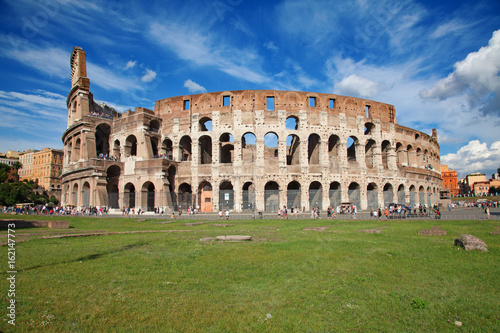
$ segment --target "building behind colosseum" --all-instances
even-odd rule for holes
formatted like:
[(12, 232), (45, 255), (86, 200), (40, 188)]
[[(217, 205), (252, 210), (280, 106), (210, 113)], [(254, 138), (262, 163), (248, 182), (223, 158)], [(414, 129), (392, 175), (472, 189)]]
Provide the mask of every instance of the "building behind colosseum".
[(226, 209), (237, 211), (274, 211), (283, 206), (309, 209), (318, 206), (322, 209), (349, 201), (362, 209), (374, 209), (394, 203), (412, 204), (436, 204), (441, 183), (439, 149), (436, 130), (429, 135), (398, 124), (394, 106), (369, 100), (321, 93), (266, 90), (226, 91), (174, 97), (156, 101), (154, 110), (140, 108), (120, 114), (104, 105), (97, 105), (89, 89), (90, 82), (86, 75), (85, 51), (75, 46), (71, 59), (71, 77), (72, 87), (67, 99), (68, 113), (68, 127), (62, 138), (66, 150), (62, 176), (63, 188), (62, 204), (80, 206), (108, 206), (113, 209), (132, 208), (151, 211), (156, 207), (175, 209), (198, 208), (202, 213)]

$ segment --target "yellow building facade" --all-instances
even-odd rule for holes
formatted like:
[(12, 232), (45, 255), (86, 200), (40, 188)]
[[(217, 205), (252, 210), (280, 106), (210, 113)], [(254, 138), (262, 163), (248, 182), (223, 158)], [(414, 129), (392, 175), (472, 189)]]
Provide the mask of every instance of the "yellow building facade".
[(60, 177), (63, 164), (63, 151), (49, 148), (44, 148), (43, 150), (33, 153), (32, 178), (34, 180), (38, 180), (38, 184), (46, 190), (61, 190), (61, 182)]

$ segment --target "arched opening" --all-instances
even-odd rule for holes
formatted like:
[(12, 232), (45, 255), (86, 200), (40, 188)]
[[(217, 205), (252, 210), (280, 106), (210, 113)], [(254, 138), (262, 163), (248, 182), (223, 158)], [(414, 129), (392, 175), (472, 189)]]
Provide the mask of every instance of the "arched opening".
[(172, 141), (168, 138), (167, 138), (163, 140), (162, 147), (162, 156), (160, 156), (169, 160), (173, 160), (173, 145)]
[(82, 187), (83, 201), (83, 206), (86, 207), (90, 207), (90, 184), (87, 182), (85, 182)]
[(359, 210), (361, 209), (360, 200), (360, 187), (358, 183), (354, 182), (353, 182), (349, 185), (348, 190), (349, 203), (350, 202), (356, 206), (357, 210)]
[(397, 197), (399, 205), (400, 204), (406, 204), (406, 197), (405, 192), (404, 185), (401, 184), (398, 188)]
[(384, 187), (383, 189), (384, 205), (385, 208), (388, 208), (391, 203), (393, 203), (393, 187), (391, 184), (387, 183)]
[(220, 184), (219, 189), (219, 208), (222, 210), (233, 210), (234, 208), (234, 194), (233, 187), (230, 181), (225, 181)]
[(388, 140), (384, 140), (382, 143), (381, 149), (382, 157), (382, 165), (383, 169), (389, 169), (389, 161), (390, 147), (391, 149), (390, 143)]
[(80, 160), (81, 156), (80, 154), (81, 152), (81, 142), (80, 138), (77, 138), (77, 140), (75, 142), (74, 150), (73, 155), (76, 162)]
[(367, 199), (368, 209), (372, 210), (376, 210), (379, 208), (378, 197), (377, 185), (374, 183), (369, 183), (367, 187)]
[(375, 126), (373, 123), (369, 122), (367, 122), (366, 124), (365, 122), (364, 133), (366, 135), (370, 135), (372, 134), (372, 130), (376, 127)]
[(396, 149), (397, 163), (398, 165), (402, 165), (407, 163), (407, 159), (406, 152), (402, 144), (398, 142), (396, 145)]
[(75, 183), (73, 186), (72, 197), (73, 197), (72, 204), (76, 206), (78, 206), (78, 184)]
[(409, 145), (407, 147), (408, 165), (412, 166), (417, 164), (416, 155), (416, 150), (413, 146)]
[(109, 138), (111, 131), (111, 127), (107, 124), (99, 124), (96, 128), (95, 134), (96, 150), (97, 156), (102, 156), (104, 157), (109, 156)]
[(159, 157), (158, 150), (158, 145), (159, 139), (156, 137), (152, 137), (151, 140), (152, 153), (154, 158), (158, 158)]
[(234, 139), (232, 135), (233, 134), (225, 133), (220, 136), (219, 142), (220, 148), (220, 163), (233, 163), (234, 159)]
[(179, 187), (178, 196), (178, 209), (183, 209), (185, 210), (191, 207), (192, 207), (192, 192), (191, 185), (190, 185), (186, 183), (182, 183)]
[(298, 129), (299, 119), (295, 116), (291, 116), (286, 119), (286, 129), (291, 130), (296, 130)]
[(300, 138), (296, 135), (289, 135), (287, 138), (286, 142), (287, 146), (287, 156), (286, 154), (287, 161), (287, 165), (300, 165)]
[(199, 121), (199, 129), (201, 132), (206, 131), (212, 131), (213, 128), (212, 121), (209, 117), (202, 117)]
[(423, 165), (423, 155), (422, 150), (421, 148), (417, 148), (416, 151), (416, 159), (417, 167), (422, 167)]
[(294, 208), (294, 210), (299, 210), (301, 207), (301, 187), (300, 183), (296, 181), (293, 181), (288, 184), (287, 189), (287, 206), (289, 209)]
[(274, 132), (270, 132), (264, 135), (264, 157), (266, 166), (272, 166), (277, 167), (278, 165), (278, 138), (277, 134), (273, 133)]
[(250, 210), (254, 209), (255, 205), (255, 185), (251, 182), (247, 182), (243, 185), (242, 192), (242, 209), (245, 210)]
[(136, 156), (137, 154), (137, 140), (135, 136), (133, 135), (131, 135), (127, 137), (125, 145), (125, 157)]
[(120, 142), (119, 140), (115, 140), (114, 142), (113, 151), (113, 156), (118, 160), (120, 160), (121, 157)]
[(245, 133), (242, 137), (242, 152), (241, 157), (242, 155), (242, 161), (252, 162), (255, 161), (256, 155), (256, 136), (252, 133), (248, 132), (250, 133)]
[(160, 125), (159, 121), (155, 120), (151, 120), (149, 124), (149, 131), (155, 133), (159, 133)]
[(320, 163), (320, 159), (319, 155), (320, 151), (320, 145), (321, 143), (319, 135), (315, 134), (310, 134), (308, 140), (308, 163), (311, 164), (318, 164)]
[(419, 203), (420, 205), (424, 205), (425, 203), (425, 190), (423, 186), (420, 186), (419, 189)]
[(365, 157), (366, 167), (369, 168), (373, 168), (374, 164), (374, 157), (375, 145), (375, 141), (371, 139), (369, 140), (367, 140), (365, 147)]
[(358, 142), (358, 140), (356, 137), (352, 136), (350, 136), (347, 140), (347, 158), (348, 162), (352, 163), (356, 162), (356, 146)]
[(205, 181), (200, 184), (199, 189), (199, 200), (200, 212), (211, 212), (213, 211), (212, 198), (212, 186), (210, 182)]
[(125, 207), (130, 208), (134, 208), (136, 204), (136, 191), (135, 186), (131, 183), (127, 183), (124, 188), (124, 201)]
[(211, 137), (207, 135), (204, 135), (199, 138), (199, 163), (202, 164), (211, 164), (212, 162), (212, 141)]
[(410, 188), (410, 201), (409, 203), (410, 207), (414, 207), (416, 200), (416, 187), (413, 185), (411, 185)]
[(338, 160), (339, 154), (339, 146), (340, 138), (336, 135), (331, 135), (329, 138), (328, 144), (328, 148), (329, 164), (330, 165), (332, 169), (336, 169), (338, 166), (339, 158)]
[(179, 145), (180, 160), (183, 161), (191, 161), (191, 154), (192, 150), (191, 146), (192, 142), (190, 137), (186, 135), (181, 138)]
[(314, 208), (319, 207), (320, 210), (322, 210), (322, 185), (319, 181), (315, 181), (310, 184), (309, 189), (309, 207), (310, 209)]
[(334, 208), (340, 205), (341, 203), (341, 186), (339, 182), (332, 182), (330, 185), (329, 192), (330, 206), (334, 207)]
[(155, 205), (155, 187), (153, 183), (151, 182), (145, 182), (142, 187), (143, 203), (147, 204), (146, 205), (146, 211), (154, 211)]
[(264, 194), (265, 206), (265, 211), (270, 212), (276, 212), (279, 207), (279, 186), (276, 182), (272, 181), (271, 181), (267, 183), (266, 182)]
[(107, 174), (106, 178), (107, 184), (106, 186), (108, 199), (106, 204), (111, 208), (119, 208), (118, 201), (119, 203), (119, 192), (118, 187), (119, 183), (119, 179), (121, 172), (121, 168), (116, 165), (111, 165), (107, 170)]

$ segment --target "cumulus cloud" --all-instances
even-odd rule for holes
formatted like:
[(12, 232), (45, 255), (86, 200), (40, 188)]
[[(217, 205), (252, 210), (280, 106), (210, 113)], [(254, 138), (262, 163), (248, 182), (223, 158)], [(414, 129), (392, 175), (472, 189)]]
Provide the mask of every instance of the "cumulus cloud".
[(138, 61), (135, 61), (129, 60), (126, 65), (125, 70), (135, 67), (135, 66), (137, 62)]
[(207, 91), (206, 88), (193, 81), (189, 79), (184, 82), (184, 87), (185, 87), (192, 93), (203, 93)]
[(450, 97), (460, 94), (467, 94), (469, 106), (476, 107), (485, 114), (490, 113), (499, 113), (500, 107), (500, 78), (499, 74), (500, 70), (500, 29), (494, 32), (487, 46), (481, 48), (476, 52), (469, 53), (465, 59), (454, 64), (454, 71), (445, 78), (440, 80), (430, 89), (421, 91), (420, 96), (425, 99), (444, 100)]
[(497, 141), (491, 144), (490, 148), (488, 148), (487, 143), (482, 143), (478, 140), (473, 140), (466, 145), (460, 148), (457, 153), (453, 153), (441, 156), (441, 163), (446, 164), (452, 169), (457, 170), (458, 174), (462, 177), (469, 173), (478, 172), (484, 172), (487, 176), (495, 172), (495, 171), (500, 165), (500, 141)]
[(334, 90), (338, 94), (357, 97), (367, 98), (372, 99), (376, 97), (382, 89), (383, 85), (379, 83), (357, 75), (355, 74), (351, 74), (335, 85)]
[(157, 74), (157, 73), (147, 68), (145, 74), (141, 77), (141, 81), (146, 82), (150, 82), (154, 80), (156, 78)]

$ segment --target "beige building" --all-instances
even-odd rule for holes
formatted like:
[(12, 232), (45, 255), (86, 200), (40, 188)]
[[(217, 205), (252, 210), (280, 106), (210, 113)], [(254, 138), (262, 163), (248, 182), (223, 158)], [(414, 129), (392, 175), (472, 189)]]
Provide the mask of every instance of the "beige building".
[(19, 170), (18, 172), (20, 181), (27, 180), (32, 180), (34, 179), (33, 172), (33, 156), (35, 152), (38, 152), (38, 150), (32, 151), (34, 150), (27, 149), (20, 155), (19, 160), (22, 166)]
[(154, 111), (139, 107), (122, 114), (95, 102), (89, 89), (90, 81), (86, 76), (86, 53), (76, 46), (71, 55), (71, 89), (67, 98), (68, 114), (68, 127), (63, 136), (65, 157), (62, 175), (63, 188), (62, 203), (79, 206), (105, 205), (115, 209), (130, 207), (150, 211), (157, 207), (177, 209), (197, 208), (204, 213), (221, 209), (274, 211), (283, 206), (308, 209), (319, 206), (321, 210), (350, 201), (360, 209), (375, 209), (396, 202), (412, 205), (437, 203), (442, 183), (437, 133), (434, 129), (431, 135), (397, 124), (395, 106), (374, 101), (331, 94), (308, 92), (265, 90), (226, 91), (174, 97), (156, 101)]
[(63, 161), (63, 151), (49, 148), (45, 148), (40, 151), (33, 153), (32, 178), (34, 180), (38, 180), (38, 185), (49, 191), (61, 191), (61, 183), (60, 176), (62, 171)]

